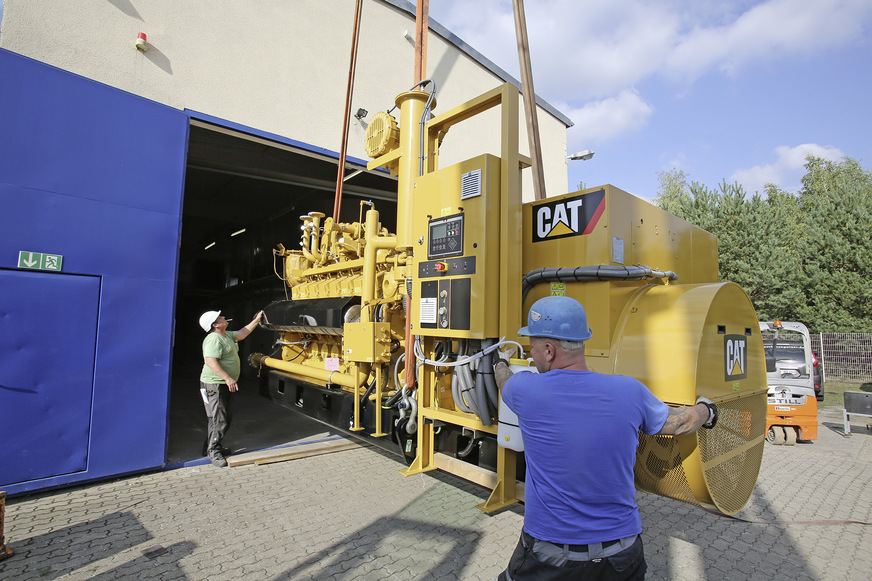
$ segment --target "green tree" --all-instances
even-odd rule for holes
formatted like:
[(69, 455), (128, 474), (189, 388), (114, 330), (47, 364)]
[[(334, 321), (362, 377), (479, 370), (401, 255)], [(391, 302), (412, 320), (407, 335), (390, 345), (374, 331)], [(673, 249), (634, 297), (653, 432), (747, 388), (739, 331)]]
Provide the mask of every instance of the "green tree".
[(769, 184), (765, 188), (766, 197), (757, 201), (761, 206), (760, 213), (763, 224), (759, 242), (758, 261), (756, 269), (756, 294), (754, 304), (760, 320), (801, 320), (800, 309), (807, 303), (806, 288), (799, 279), (802, 272), (802, 261), (799, 248), (805, 229), (800, 212), (797, 196)]
[(660, 187), (655, 201), (662, 208), (718, 236), (720, 279), (737, 282), (748, 292), (761, 320), (800, 320), (816, 332), (869, 332), (872, 327), (872, 175), (851, 158), (836, 162), (809, 156), (801, 190), (795, 195), (768, 183), (763, 196), (756, 194), (749, 197), (738, 184), (721, 183), (718, 189), (710, 189), (696, 182), (690, 183), (687, 174), (678, 170), (658, 173)]
[(749, 197), (740, 184), (723, 181), (716, 190), (695, 181), (688, 186), (687, 174), (678, 170), (658, 174), (660, 186), (656, 202), (662, 208), (718, 236), (720, 280), (735, 282), (743, 287), (751, 299), (761, 319), (794, 319), (805, 302), (804, 288), (797, 286), (796, 277), (800, 271), (801, 261), (797, 251), (797, 236), (803, 229), (800, 225), (797, 197), (768, 185), (765, 198), (756, 193)]
[(827, 332), (840, 331), (868, 332), (872, 329), (872, 220), (872, 173), (864, 170), (855, 159), (846, 158), (839, 163), (809, 156), (799, 196), (799, 204), (805, 228), (799, 251), (803, 261), (803, 272), (809, 300), (800, 311), (800, 318), (817, 331)]

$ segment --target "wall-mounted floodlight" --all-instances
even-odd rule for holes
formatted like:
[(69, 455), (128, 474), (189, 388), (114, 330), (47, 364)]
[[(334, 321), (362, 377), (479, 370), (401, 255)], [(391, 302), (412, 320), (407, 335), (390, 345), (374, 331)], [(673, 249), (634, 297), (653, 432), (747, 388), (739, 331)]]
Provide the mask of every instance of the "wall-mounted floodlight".
[(567, 160), (589, 160), (593, 157), (595, 153), (593, 150), (588, 149), (576, 153), (569, 156), (567, 156)]

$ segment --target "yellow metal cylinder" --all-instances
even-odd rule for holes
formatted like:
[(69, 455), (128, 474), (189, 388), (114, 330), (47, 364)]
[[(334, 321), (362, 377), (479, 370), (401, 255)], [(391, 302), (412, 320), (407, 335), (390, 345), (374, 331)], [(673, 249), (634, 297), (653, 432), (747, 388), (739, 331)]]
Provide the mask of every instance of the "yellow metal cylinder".
[(308, 378), (314, 381), (324, 382), (354, 389), (362, 385), (366, 378), (368, 371), (359, 371), (353, 375), (334, 371), (329, 371), (291, 362), (268, 357), (264, 357), (259, 360), (260, 364), (279, 370)]
[(698, 396), (705, 396), (719, 405), (719, 421), (713, 430), (703, 429), (692, 435), (678, 437), (642, 436), (636, 462), (636, 484), (640, 489), (697, 504), (710, 504), (726, 514), (733, 514), (743, 507), (752, 493), (762, 458), (766, 416), (766, 382), (762, 343), (754, 308), (741, 287), (732, 283), (689, 285), (648, 285), (639, 289), (628, 301), (619, 322), (613, 372), (638, 378), (661, 400), (672, 405), (693, 405)]
[[(427, 101), (430, 96), (428, 92), (418, 91), (411, 91), (399, 95), (396, 99), (396, 104), (400, 109), (401, 113), (400, 126), (400, 144), (403, 154), (399, 160), (398, 175), (397, 235), (399, 247), (411, 247), (413, 242), (414, 193), (414, 182), (420, 175), (420, 158), (422, 154), (421, 143), (421, 120)], [(431, 109), (435, 107), (435, 99), (431, 104)]]

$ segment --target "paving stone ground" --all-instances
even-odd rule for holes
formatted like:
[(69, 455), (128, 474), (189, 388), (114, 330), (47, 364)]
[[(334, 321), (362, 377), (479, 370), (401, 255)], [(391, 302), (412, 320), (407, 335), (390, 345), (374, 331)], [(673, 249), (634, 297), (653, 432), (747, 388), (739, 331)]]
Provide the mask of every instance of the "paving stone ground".
[[(207, 465), (139, 475), (7, 500), (5, 531), (7, 544), (16, 555), (0, 563), (0, 577), (3, 581), (64, 579), (315, 580), (453, 579), (485, 581), (496, 576), (505, 565), (515, 545), (523, 519), (522, 504), (488, 517), (474, 507), (486, 499), (489, 491), (442, 472), (406, 477), (399, 474), (399, 458), (372, 447), (275, 464), (220, 469)], [(753, 579), (780, 580), (872, 579), (872, 526), (852, 524), (800, 524), (796, 521), (872, 521), (872, 434), (860, 423), (853, 423), (854, 436), (843, 438), (840, 408), (821, 409), (818, 441), (791, 446), (766, 446), (760, 476), (753, 496), (737, 517), (757, 523), (717, 516), (678, 501), (640, 493), (638, 500), (643, 519), (649, 580)]]

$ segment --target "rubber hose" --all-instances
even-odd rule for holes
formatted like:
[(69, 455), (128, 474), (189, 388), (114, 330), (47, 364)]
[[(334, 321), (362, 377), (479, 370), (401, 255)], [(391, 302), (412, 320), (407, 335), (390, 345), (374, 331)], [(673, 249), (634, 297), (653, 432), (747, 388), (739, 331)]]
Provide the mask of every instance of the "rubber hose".
[(467, 380), (468, 370), (465, 366), (460, 366), (455, 368), (452, 377), (452, 394), (456, 407), (462, 411), (468, 413), (475, 413), (467, 403), (466, 398), (463, 397), (468, 390), (471, 383), (471, 376)]
[(460, 394), (463, 401), (468, 409), (468, 413), (472, 413), (477, 416), (479, 415), (475, 393), (474, 384), (470, 370), (468, 365), (464, 365), (457, 368), (461, 375), (459, 380), (460, 382)]
[(461, 458), (465, 458), (470, 454), (477, 443), (478, 439), (474, 438), (470, 438), (469, 444), (462, 450), (456, 452), (456, 457)]
[(665, 271), (655, 270), (650, 267), (642, 265), (629, 267), (612, 265), (568, 267), (561, 268), (551, 267), (536, 269), (523, 276), (522, 283), (522, 303), (526, 300), (527, 294), (537, 284), (544, 282), (578, 282), (612, 280), (638, 280), (668, 278), (670, 280), (677, 280), (678, 276), (672, 271)]
[(374, 376), (373, 379), (362, 396), (360, 402), (360, 406), (363, 407), (371, 394), (374, 390), (377, 380)]
[[(483, 356), (480, 368), (484, 366), (484, 371), (481, 371), (484, 375), (487, 397), (488, 395), (489, 410), (494, 417), (498, 416), (499, 402), (499, 393), (493, 372), (494, 350)], [(482, 342), (483, 349), (489, 347), (495, 344), (496, 340), (492, 339), (488, 339)]]
[(488, 400), (487, 389), (485, 381), (485, 373), (481, 371), (482, 365), (480, 360), (479, 367), (475, 381), (474, 396), (476, 399), (476, 406), (479, 412), (478, 417), (483, 426), (488, 426), (492, 423), (490, 413), (488, 406)]
[(397, 391), (394, 395), (384, 402), (383, 407), (386, 408), (390, 408), (397, 404), (397, 403), (402, 396), (402, 391)]

